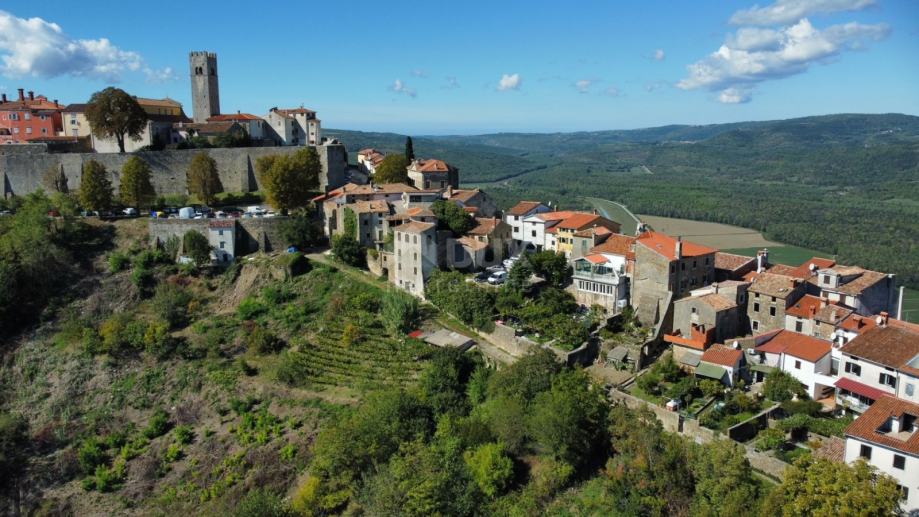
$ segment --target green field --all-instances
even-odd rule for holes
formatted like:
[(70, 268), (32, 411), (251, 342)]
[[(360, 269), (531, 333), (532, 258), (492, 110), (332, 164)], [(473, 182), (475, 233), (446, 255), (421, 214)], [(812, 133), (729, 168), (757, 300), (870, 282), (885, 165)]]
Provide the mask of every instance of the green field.
[(587, 197), (586, 201), (600, 212), (600, 215), (612, 220), (618, 222), (622, 225), (621, 232), (626, 235), (634, 235), (636, 232), (638, 221), (634, 215), (623, 205), (607, 200), (597, 198)]
[[(834, 258), (833, 255), (814, 250), (793, 246), (774, 246), (769, 248), (769, 260), (773, 263), (784, 264), (792, 266), (797, 266), (814, 257)], [(904, 292), (903, 313), (903, 319), (910, 322), (919, 323), (919, 290), (906, 288)], [(726, 249), (721, 251), (742, 255), (754, 256), (759, 248), (744, 248)]]

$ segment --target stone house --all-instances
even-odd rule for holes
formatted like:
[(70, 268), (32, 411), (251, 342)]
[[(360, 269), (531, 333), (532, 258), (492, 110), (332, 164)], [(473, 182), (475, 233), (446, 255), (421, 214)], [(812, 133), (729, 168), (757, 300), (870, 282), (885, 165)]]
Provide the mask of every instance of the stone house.
[(264, 140), (271, 141), (267, 138), (270, 131), (266, 131), (267, 122), (262, 118), (252, 114), (238, 112), (235, 114), (223, 114), (213, 116), (207, 119), (207, 122), (234, 122), (240, 125), (253, 142), (260, 142)]
[(793, 277), (767, 272), (755, 275), (748, 290), (750, 294), (747, 315), (750, 322), (752, 332), (757, 334), (785, 328), (786, 310), (791, 307), (804, 295), (805, 289), (802, 281)]
[(479, 269), (500, 263), (509, 254), (512, 243), (510, 226), (500, 219), (496, 218), (476, 218), (477, 225), (464, 236), (454, 241), (452, 255), (448, 261), (452, 266), (463, 269)]
[(357, 152), (357, 161), (358, 165), (369, 177), (376, 173), (376, 168), (380, 165), (385, 157), (385, 154), (373, 148), (365, 148)]
[(735, 299), (720, 293), (711, 292), (687, 297), (675, 301), (673, 308), (673, 325), (672, 332), (663, 338), (668, 342), (675, 342), (671, 337), (676, 336), (685, 340), (697, 341), (703, 336), (698, 348), (704, 349), (713, 342), (724, 342), (738, 335), (739, 307)]
[(438, 266), (438, 249), (436, 224), (415, 221), (411, 221), (394, 228), (395, 281), (397, 286), (419, 297), (424, 297), (425, 281)]
[(435, 159), (414, 159), (407, 168), (407, 171), (410, 182), (417, 188), (422, 190), (437, 189), (445, 189), (449, 186), (455, 188), (459, 188), (459, 171), (456, 167), (452, 166), (441, 160)]
[(728, 280), (739, 280), (743, 279), (745, 275), (757, 269), (758, 260), (762, 260), (762, 257), (758, 258), (726, 253), (718, 251), (715, 255), (715, 273), (716, 281), (720, 282)]
[(235, 220), (229, 219), (215, 219), (208, 222), (208, 241), (212, 249), (212, 254), (215, 261), (219, 263), (228, 263), (235, 260), (236, 250), (236, 224)]
[(477, 217), (494, 217), (499, 214), (497, 206), (485, 192), (480, 189), (455, 189), (449, 186), (444, 193), (444, 199), (455, 203), (468, 212)]
[(837, 303), (853, 309), (856, 313), (867, 316), (878, 314), (882, 312), (893, 312), (895, 308), (895, 302), (896, 288), (894, 275), (868, 270), (855, 266), (836, 266), (817, 270), (807, 281), (807, 291), (826, 299), (831, 303)]
[(316, 112), (302, 107), (289, 109), (280, 109), (274, 106), (264, 118), (267, 123), (264, 127), (266, 138), (273, 140), (276, 146), (294, 146), (317, 145), (321, 142), (321, 122), (316, 116)]
[[(635, 270), (632, 283), (632, 305), (637, 307), (639, 320), (646, 325), (655, 325), (662, 321), (669, 312), (668, 300), (681, 298), (689, 294), (692, 290), (709, 284), (714, 281), (714, 261), (716, 250), (712, 248), (669, 236), (659, 232), (648, 231), (641, 234), (636, 238), (635, 253)], [(668, 333), (670, 325), (665, 322), (664, 331)]]

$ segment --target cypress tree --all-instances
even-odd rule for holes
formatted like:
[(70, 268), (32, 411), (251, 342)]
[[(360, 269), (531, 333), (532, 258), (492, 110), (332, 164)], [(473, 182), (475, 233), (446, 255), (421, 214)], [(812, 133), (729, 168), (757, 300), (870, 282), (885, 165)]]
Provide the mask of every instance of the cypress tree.
[(409, 135), (406, 139), (404, 155), (409, 162), (415, 159), (415, 157), (412, 138)]

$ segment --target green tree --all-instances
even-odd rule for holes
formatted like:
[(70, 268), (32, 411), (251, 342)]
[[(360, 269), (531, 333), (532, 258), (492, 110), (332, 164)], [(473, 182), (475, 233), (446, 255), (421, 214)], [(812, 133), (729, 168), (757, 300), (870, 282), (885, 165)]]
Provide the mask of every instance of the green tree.
[(61, 164), (50, 166), (42, 176), (42, 185), (50, 192), (67, 193), (69, 192), (68, 181), (63, 169), (63, 165)]
[(532, 265), (534, 273), (538, 276), (543, 277), (550, 285), (561, 288), (565, 286), (569, 281), (572, 275), (572, 269), (567, 260), (564, 254), (555, 252), (550, 250), (529, 254), (528, 259)]
[(406, 139), (404, 156), (408, 162), (410, 162), (415, 159), (415, 155), (413, 147), (413, 141), (411, 136), (407, 136)]
[(420, 386), (422, 397), (434, 410), (435, 414), (451, 413), (462, 414), (467, 410), (466, 384), (476, 364), (465, 351), (457, 348), (440, 348), (433, 351), (430, 363), (423, 372), (420, 381)]
[(418, 302), (416, 298), (406, 293), (394, 288), (389, 288), (384, 291), (381, 302), (381, 318), (388, 331), (394, 334), (400, 334), (408, 332), (414, 328), (418, 318)]
[[(518, 293), (522, 292), (530, 287), (530, 279), (533, 274), (533, 267), (525, 256), (524, 258), (515, 262), (509, 271), (505, 287)], [(523, 304), (522, 295), (518, 306)]]
[(107, 176), (108, 174), (105, 168), (99, 163), (93, 160), (90, 160), (83, 165), (79, 196), (81, 204), (86, 210), (95, 211), (106, 210), (110, 208), (112, 203), (112, 185)]
[(128, 206), (140, 208), (150, 206), (156, 198), (156, 192), (151, 182), (151, 170), (148, 164), (138, 156), (131, 156), (125, 163), (122, 169), (121, 183), (119, 187), (119, 194), (122, 202)]
[(164, 282), (157, 286), (155, 293), (151, 301), (151, 305), (157, 316), (168, 324), (170, 328), (181, 328), (188, 324), (189, 316), (189, 306), (193, 299), (191, 292), (186, 288), (180, 285), (170, 282)]
[(449, 229), (456, 235), (463, 235), (474, 227), (476, 223), (472, 216), (456, 203), (443, 200), (438, 200), (431, 204), (431, 209), (442, 226)]
[(355, 238), (345, 235), (336, 235), (332, 237), (331, 249), (332, 253), (335, 258), (344, 263), (356, 267), (362, 267), (365, 263), (366, 257), (363, 249)]
[(266, 193), (268, 203), (283, 213), (290, 209), (304, 206), (309, 202), (310, 194), (319, 188), (319, 179), (321, 172), (321, 164), (317, 151), (312, 147), (304, 147), (291, 155), (276, 156), (269, 160), (257, 160), (257, 167), (262, 188)]
[(786, 372), (778, 370), (774, 370), (767, 375), (763, 389), (763, 394), (771, 400), (778, 402), (782, 402), (790, 400), (796, 395), (800, 397), (806, 396), (806, 392), (802, 384), (795, 378)]
[(281, 238), (290, 246), (295, 246), (301, 250), (315, 246), (319, 244), (325, 240), (322, 229), (310, 216), (304, 213), (293, 215), (281, 223), (280, 228)]
[(208, 264), (210, 260), (211, 247), (206, 236), (195, 230), (188, 230), (183, 236), (183, 246), (184, 254), (190, 258), (198, 267)]
[(409, 179), (407, 169), (410, 163), (403, 154), (390, 154), (385, 156), (381, 163), (377, 166), (372, 178), (373, 182), (378, 184), (393, 183), (408, 183)]
[(482, 444), (474, 450), (467, 451), (464, 456), (465, 462), (472, 474), (473, 479), (484, 494), (492, 498), (502, 494), (509, 485), (513, 477), (513, 461), (504, 453), (502, 445), (496, 443)]
[(560, 372), (562, 368), (554, 354), (547, 350), (541, 348), (523, 357), (511, 365), (500, 370), (491, 376), (488, 392), (492, 396), (504, 395), (528, 403), (540, 393), (550, 389), (553, 377)]
[(693, 448), (694, 453), (688, 460), (693, 475), (695, 488), (692, 505), (693, 515), (705, 515), (729, 517), (754, 513), (760, 499), (759, 484), (741, 446), (728, 439), (721, 439), (705, 445)]
[(147, 115), (136, 99), (121, 89), (110, 87), (93, 94), (85, 110), (85, 115), (95, 136), (105, 138), (115, 138), (121, 153), (125, 153), (125, 141), (126, 137), (138, 140), (145, 129), (147, 124)]
[(216, 162), (205, 152), (200, 152), (193, 157), (187, 172), (187, 188), (190, 193), (198, 197), (205, 205), (212, 205), (216, 199), (216, 194), (223, 192), (223, 187), (219, 175)]
[(879, 474), (869, 465), (862, 460), (850, 465), (804, 455), (786, 470), (784, 479), (768, 496), (762, 509), (770, 515), (782, 515), (787, 517), (808, 516), (861, 515), (894, 515), (898, 512), (901, 493), (894, 478)]
[(538, 394), (533, 402), (527, 424), (528, 430), (540, 450), (577, 467), (587, 464), (601, 450), (605, 441), (608, 409), (609, 405), (601, 390), (591, 384), (590, 376), (582, 370), (566, 370), (553, 377), (551, 390)]

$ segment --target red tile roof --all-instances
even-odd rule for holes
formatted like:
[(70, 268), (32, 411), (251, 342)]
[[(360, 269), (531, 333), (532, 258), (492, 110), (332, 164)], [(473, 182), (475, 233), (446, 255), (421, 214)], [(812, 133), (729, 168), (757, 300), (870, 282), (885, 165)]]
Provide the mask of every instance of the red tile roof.
[(239, 121), (245, 121), (262, 120), (262, 118), (252, 114), (244, 113), (238, 113), (236, 114), (222, 114), (213, 116), (207, 119), (208, 122)]
[(432, 223), (428, 223), (416, 221), (412, 221), (401, 225), (394, 228), (394, 232), (395, 231), (410, 233), (423, 233), (436, 227), (436, 225)]
[(464, 247), (470, 249), (474, 251), (479, 251), (484, 249), (488, 247), (488, 243), (479, 241), (472, 237), (465, 236), (456, 240)]
[(880, 430), (891, 418), (900, 419), (905, 415), (910, 415), (915, 419), (919, 419), (919, 405), (904, 400), (889, 396), (884, 396), (879, 398), (858, 418), (850, 424), (844, 433), (848, 436), (889, 447), (919, 457), (919, 432), (912, 429), (903, 429), (901, 433), (884, 432)]
[(444, 161), (437, 159), (421, 159), (413, 161), (410, 167), (419, 172), (426, 173), (447, 173), (452, 167)]
[(915, 375), (918, 370), (908, 364), (919, 355), (919, 332), (914, 325), (906, 324), (889, 318), (887, 326), (879, 326), (863, 332), (842, 347), (840, 352), (886, 366), (907, 371)]
[(489, 235), (494, 232), (494, 231), (502, 221), (496, 218), (476, 218), (477, 225), (466, 233), (473, 235)]
[(525, 215), (543, 205), (540, 201), (520, 201), (513, 207), (509, 209), (507, 213), (510, 215), (521, 216)]
[(821, 308), (822, 301), (819, 297), (811, 295), (806, 295), (802, 297), (793, 305), (786, 310), (786, 314), (797, 317), (807, 319), (813, 319)]
[(877, 400), (887, 396), (891, 396), (891, 394), (884, 391), (864, 384), (849, 378), (843, 377), (837, 380), (834, 384), (837, 387), (866, 397), (873, 400)]
[(731, 271), (735, 271), (757, 260), (753, 257), (745, 256), (721, 252), (717, 252), (715, 255), (715, 259), (714, 263), (716, 269)]
[(605, 253), (624, 256), (629, 260), (634, 260), (634, 249), (635, 237), (613, 233), (602, 243), (597, 245), (590, 249), (590, 253)]
[(743, 356), (743, 351), (718, 344), (714, 344), (703, 353), (701, 360), (710, 363), (730, 367), (736, 367)]
[[(672, 261), (676, 259), (675, 250), (677, 239), (665, 234), (659, 232), (650, 231), (642, 233), (636, 241), (640, 244)], [(681, 241), (682, 250), (681, 253), (683, 257), (691, 257), (709, 254), (716, 253), (716, 249), (688, 241)]]
[(608, 259), (602, 255), (598, 254), (592, 254), (584, 257), (585, 259), (594, 264), (603, 264), (609, 261)]
[(831, 352), (831, 344), (827, 341), (786, 330), (781, 330), (776, 333), (766, 342), (754, 348), (757, 352), (772, 353), (778, 354), (783, 353), (813, 363), (815, 363), (826, 355)]
[(748, 290), (755, 293), (759, 293), (785, 300), (796, 288), (799, 281), (793, 277), (767, 272), (758, 274), (754, 277)]
[[(813, 275), (814, 271), (831, 267), (835, 265), (835, 261), (830, 259), (817, 257), (814, 257), (795, 268), (793, 273), (790, 273), (797, 278), (806, 279)], [(816, 269), (811, 269), (812, 264)]]

